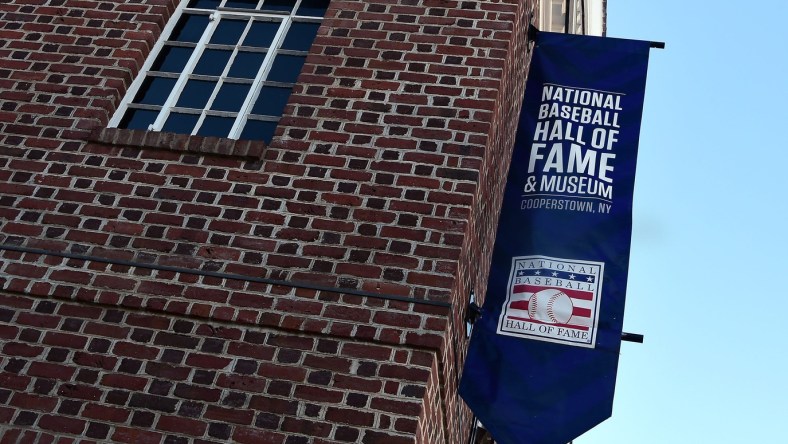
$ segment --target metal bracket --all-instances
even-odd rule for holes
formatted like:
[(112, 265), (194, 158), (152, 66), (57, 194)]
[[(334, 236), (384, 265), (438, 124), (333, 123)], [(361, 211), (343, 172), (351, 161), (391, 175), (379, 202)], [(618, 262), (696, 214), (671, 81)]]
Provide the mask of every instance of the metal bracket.
[(622, 332), (621, 339), (622, 341), (639, 343), (643, 343), (644, 341), (644, 336), (640, 334)]
[[(464, 320), (468, 325), (472, 326), (478, 319), (482, 318), (483, 314), (482, 308), (475, 303), (473, 296), (472, 295), (472, 300), (467, 306)], [(644, 341), (644, 335), (634, 333), (622, 332), (621, 336), (621, 340), (626, 342), (643, 343)], [(465, 333), (469, 333), (469, 331)]]
[[(538, 40), (538, 36), (541, 31), (534, 25), (529, 23), (527, 34), (528, 42), (534, 42)], [(663, 49), (665, 48), (665, 43), (656, 41), (649, 41), (650, 48)]]
[(468, 323), (473, 324), (482, 317), (482, 309), (474, 302), (470, 302), (466, 310), (465, 321)]
[(537, 40), (539, 32), (540, 32), (538, 28), (534, 25), (530, 23), (528, 29), (527, 33), (527, 37), (529, 42), (534, 42)]

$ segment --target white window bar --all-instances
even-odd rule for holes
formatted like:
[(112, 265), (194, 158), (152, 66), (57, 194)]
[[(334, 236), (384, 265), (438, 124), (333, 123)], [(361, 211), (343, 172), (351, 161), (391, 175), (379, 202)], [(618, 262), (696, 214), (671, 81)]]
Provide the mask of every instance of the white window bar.
[[(296, 15), (302, 0), (294, 0), (291, 11), (265, 11), (265, 1), (260, 0), (255, 4), (256, 10), (223, 7), (228, 0), (223, 0), (217, 9), (187, 8), (188, 1), (184, 0), (180, 3), (165, 27), (160, 38), (155, 45), (109, 123), (108, 127), (118, 127), (130, 110), (144, 110), (158, 112), (154, 121), (147, 129), (160, 132), (173, 112), (199, 115), (197, 121), (189, 134), (197, 134), (208, 116), (235, 117), (231, 129), (224, 137), (236, 139), (241, 135), (263, 86), (271, 86), (292, 87), (292, 83), (285, 83), (266, 81), (277, 55), (291, 53), (280, 48), (293, 22), (321, 23), (322, 17)], [(212, 76), (209, 80), (215, 83), (207, 102), (201, 110), (176, 106), (182, 95), (187, 82), (191, 79), (200, 80), (201, 76), (193, 74), (195, 68), (220, 24), (223, 19), (242, 19), (247, 21), (246, 26), (235, 44), (222, 72), (218, 77)], [(229, 77), (229, 73), (246, 37), (256, 22), (278, 22), (279, 26), (270, 46), (265, 49), (265, 55), (254, 79), (238, 79)], [(154, 63), (166, 45), (173, 47), (183, 47), (194, 48), (181, 73), (167, 72), (157, 72), (155, 76), (150, 75)], [(157, 78), (175, 78), (176, 82), (161, 106), (133, 102), (140, 89), (146, 80)], [(209, 21), (197, 43), (173, 41), (169, 40), (177, 24), (185, 14), (195, 16), (204, 15), (209, 17)], [(238, 111), (210, 110), (223, 85), (228, 84), (249, 84), (249, 89)], [(271, 121), (271, 117), (263, 115), (255, 119)]]

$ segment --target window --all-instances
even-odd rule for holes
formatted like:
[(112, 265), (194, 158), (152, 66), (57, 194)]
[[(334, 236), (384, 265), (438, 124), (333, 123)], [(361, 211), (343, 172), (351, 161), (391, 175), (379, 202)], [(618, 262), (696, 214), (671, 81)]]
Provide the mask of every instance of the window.
[(110, 127), (174, 132), (186, 134), (270, 141), (328, 6), (329, 0), (187, 0), (180, 4), (110, 123)]
[(602, 36), (604, 32), (605, 8), (603, 0), (547, 0), (541, 2), (539, 28), (545, 31)]

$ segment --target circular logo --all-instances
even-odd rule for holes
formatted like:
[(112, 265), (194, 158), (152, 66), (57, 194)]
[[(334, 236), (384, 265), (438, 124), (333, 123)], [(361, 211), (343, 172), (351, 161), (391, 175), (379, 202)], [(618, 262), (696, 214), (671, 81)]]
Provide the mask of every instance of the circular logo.
[(541, 322), (553, 324), (566, 324), (572, 316), (573, 306), (571, 298), (562, 291), (557, 289), (544, 289), (533, 294), (529, 301), (528, 308), (528, 312), (531, 319)]

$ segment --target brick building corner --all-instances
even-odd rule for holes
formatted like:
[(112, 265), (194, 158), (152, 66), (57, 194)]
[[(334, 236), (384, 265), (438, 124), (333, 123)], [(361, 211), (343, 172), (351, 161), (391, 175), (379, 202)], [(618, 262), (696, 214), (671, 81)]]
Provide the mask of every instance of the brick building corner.
[(176, 7), (176, 1), (17, 0), (0, 4), (0, 432), (0, 442), (257, 443), (467, 443), (473, 417), (457, 396), (457, 382), (466, 344), (464, 315), (470, 292), (482, 295), (528, 62), (527, 26), (537, 11), (532, 0), (331, 0), (271, 143), (107, 127), (109, 122)]

